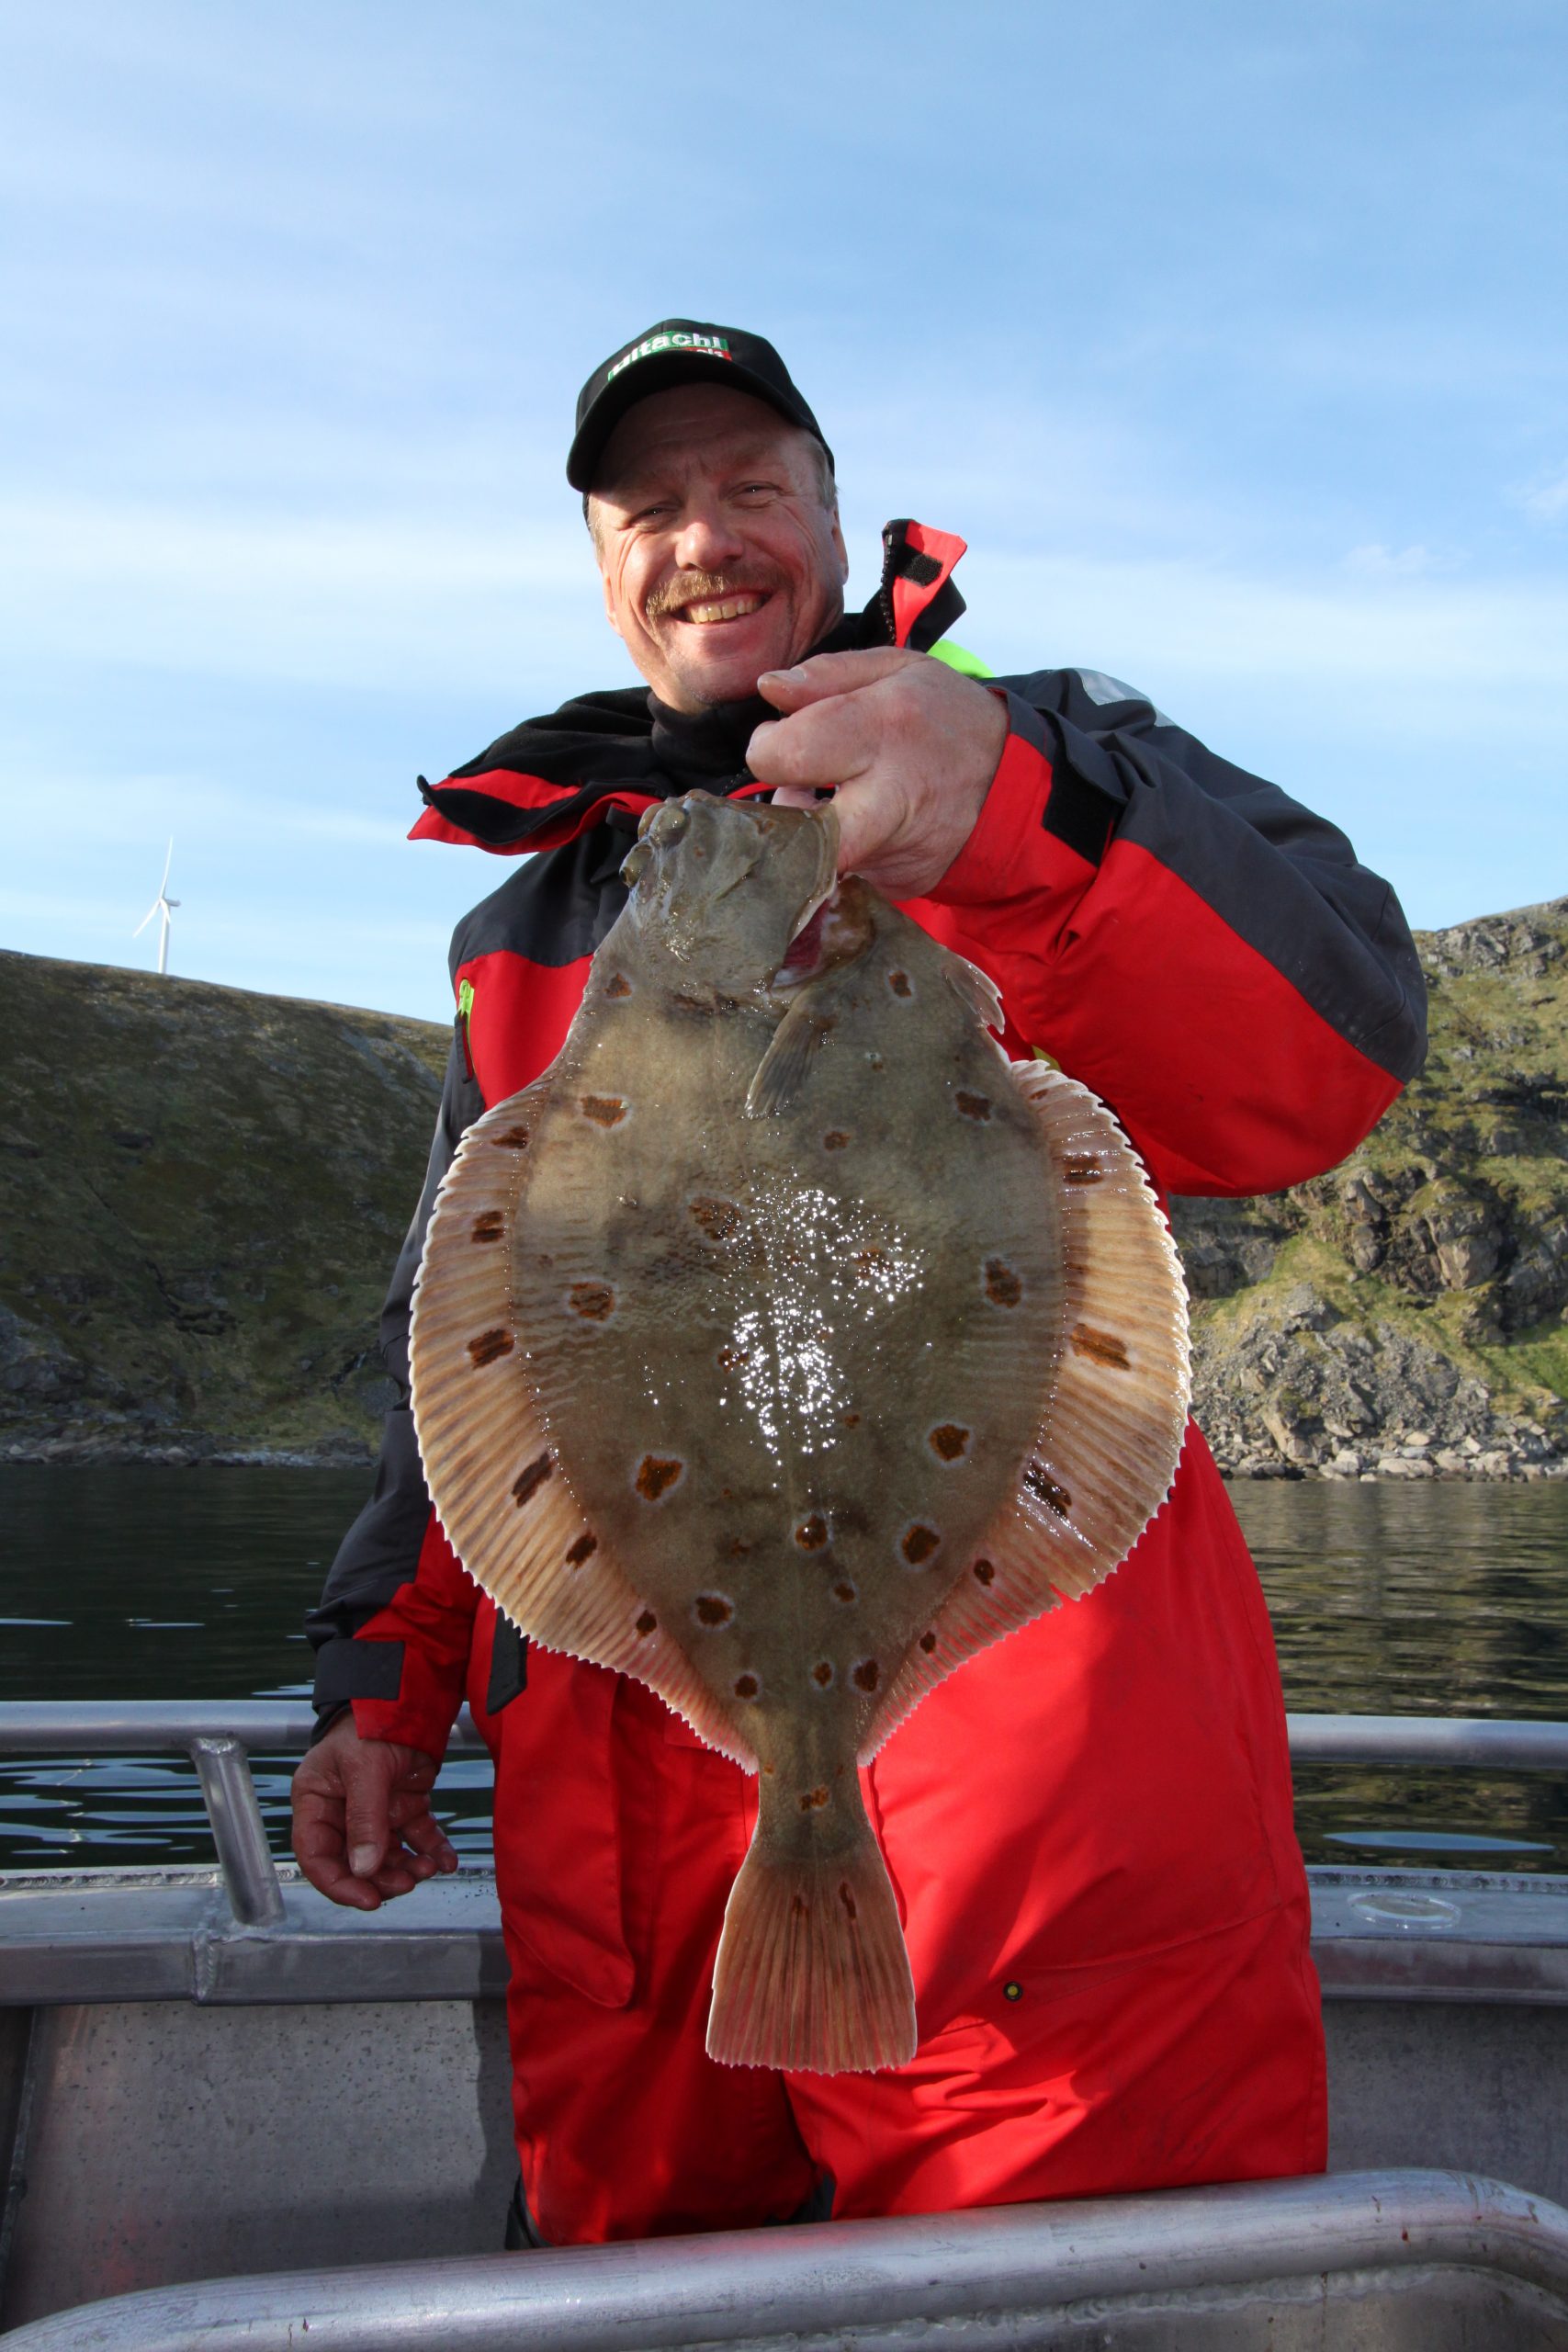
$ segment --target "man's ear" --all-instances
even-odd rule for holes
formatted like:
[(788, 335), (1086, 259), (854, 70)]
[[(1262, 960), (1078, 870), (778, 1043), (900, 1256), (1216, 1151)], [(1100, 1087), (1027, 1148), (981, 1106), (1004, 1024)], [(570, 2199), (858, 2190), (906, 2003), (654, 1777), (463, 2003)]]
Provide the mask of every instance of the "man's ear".
[(831, 537), (840, 562), (841, 582), (847, 583), (850, 571), (850, 562), (836, 502), (833, 512)]

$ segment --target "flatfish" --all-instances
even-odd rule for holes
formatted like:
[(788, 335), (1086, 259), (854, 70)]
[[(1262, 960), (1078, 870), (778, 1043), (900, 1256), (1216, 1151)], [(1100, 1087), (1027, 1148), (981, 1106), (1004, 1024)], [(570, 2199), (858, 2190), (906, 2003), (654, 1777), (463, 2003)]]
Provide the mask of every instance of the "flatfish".
[[(912, 1984), (891, 1888), (856, 1773), (925, 1694), (983, 1646), (1092, 1587), (1119, 1565), (1168, 1492), (1183, 1437), (1189, 1388), (1185, 1295), (1174, 1246), (1138, 1159), (1105, 1106), (1046, 1063), (1010, 1064), (989, 1033), (1002, 1021), (994, 986), (854, 876), (835, 886), (836, 819), (692, 793), (652, 812), (624, 866), (630, 899), (594, 957), (581, 1009), (551, 1069), (469, 1128), (435, 1204), (414, 1300), (412, 1402), (426, 1477), (439, 1516), (468, 1573), (536, 1641), (641, 1679), (760, 1782), (756, 1834), (728, 1900), (716, 1965), (707, 2047), (718, 2061), (837, 2073), (906, 2063), (918, 2041)], [(987, 1758), (971, 1761), (982, 1802)]]

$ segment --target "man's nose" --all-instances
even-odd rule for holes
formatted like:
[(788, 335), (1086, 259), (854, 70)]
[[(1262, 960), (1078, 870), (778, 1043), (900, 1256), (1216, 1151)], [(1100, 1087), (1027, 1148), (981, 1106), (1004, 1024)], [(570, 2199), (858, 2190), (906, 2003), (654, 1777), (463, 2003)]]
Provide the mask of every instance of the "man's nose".
[(674, 547), (675, 560), (683, 569), (716, 571), (737, 561), (744, 552), (745, 543), (737, 528), (718, 505), (705, 505), (689, 510), (682, 521)]

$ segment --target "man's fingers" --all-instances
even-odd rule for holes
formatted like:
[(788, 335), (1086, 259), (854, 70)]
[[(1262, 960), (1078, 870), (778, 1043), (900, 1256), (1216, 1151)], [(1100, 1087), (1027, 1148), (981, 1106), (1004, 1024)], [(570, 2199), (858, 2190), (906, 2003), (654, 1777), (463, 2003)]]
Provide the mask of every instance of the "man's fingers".
[[(834, 797), (840, 833), (838, 869), (840, 875), (862, 873), (869, 863), (874, 865), (896, 842), (904, 810), (904, 799), (897, 786), (876, 775), (852, 784)], [(868, 878), (878, 880), (875, 870)]]
[(748, 767), (760, 783), (808, 787), (835, 787), (861, 774), (875, 758), (881, 740), (876, 714), (853, 695), (818, 702), (786, 718), (762, 723), (751, 735), (747, 752)]
[(400, 1826), (403, 1845), (434, 1869), (446, 1871), (457, 1869), (458, 1859), (439, 1821), (427, 1810)]
[(930, 658), (901, 648), (882, 648), (859, 651), (818, 655), (788, 670), (764, 673), (758, 680), (758, 692), (777, 708), (791, 713), (817, 702), (874, 684), (901, 669)]
[(391, 1833), (389, 1804), (391, 1783), (398, 1761), (390, 1747), (367, 1742), (358, 1748), (345, 1751), (343, 1758), (344, 1834), (350, 1869), (358, 1879), (373, 1879), (386, 1854)]
[(343, 1803), (315, 1792), (301, 1792), (295, 1800), (293, 1849), (307, 1881), (325, 1896), (337, 1903), (364, 1909), (378, 1908), (382, 1897), (376, 1888), (352, 1873), (345, 1860)]

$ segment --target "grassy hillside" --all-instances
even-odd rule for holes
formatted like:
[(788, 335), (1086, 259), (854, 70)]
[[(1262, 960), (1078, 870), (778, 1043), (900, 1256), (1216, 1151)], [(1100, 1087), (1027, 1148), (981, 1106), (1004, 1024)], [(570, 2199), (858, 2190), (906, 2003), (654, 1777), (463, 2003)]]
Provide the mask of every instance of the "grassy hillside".
[[(0, 1457), (70, 1454), (193, 1460), (262, 1453), (322, 1461), (364, 1459), (389, 1391), (374, 1352), (378, 1301), (420, 1184), (448, 1044), (445, 1027), (130, 972), (0, 954)], [(1250, 1476), (1529, 1476), (1568, 1469), (1568, 899), (1422, 936), (1434, 1021), (1429, 1067), (1359, 1152), (1334, 1173), (1269, 1200), (1174, 1204), (1194, 1296), (1199, 1415), (1224, 1467)]]
[(0, 1454), (46, 1456), (62, 1452), (175, 1458), (268, 1450), (339, 1462), (364, 1457), (389, 1391), (374, 1352), (378, 1302), (422, 1181), (449, 1034), (423, 1023), (131, 972), (0, 953)]

